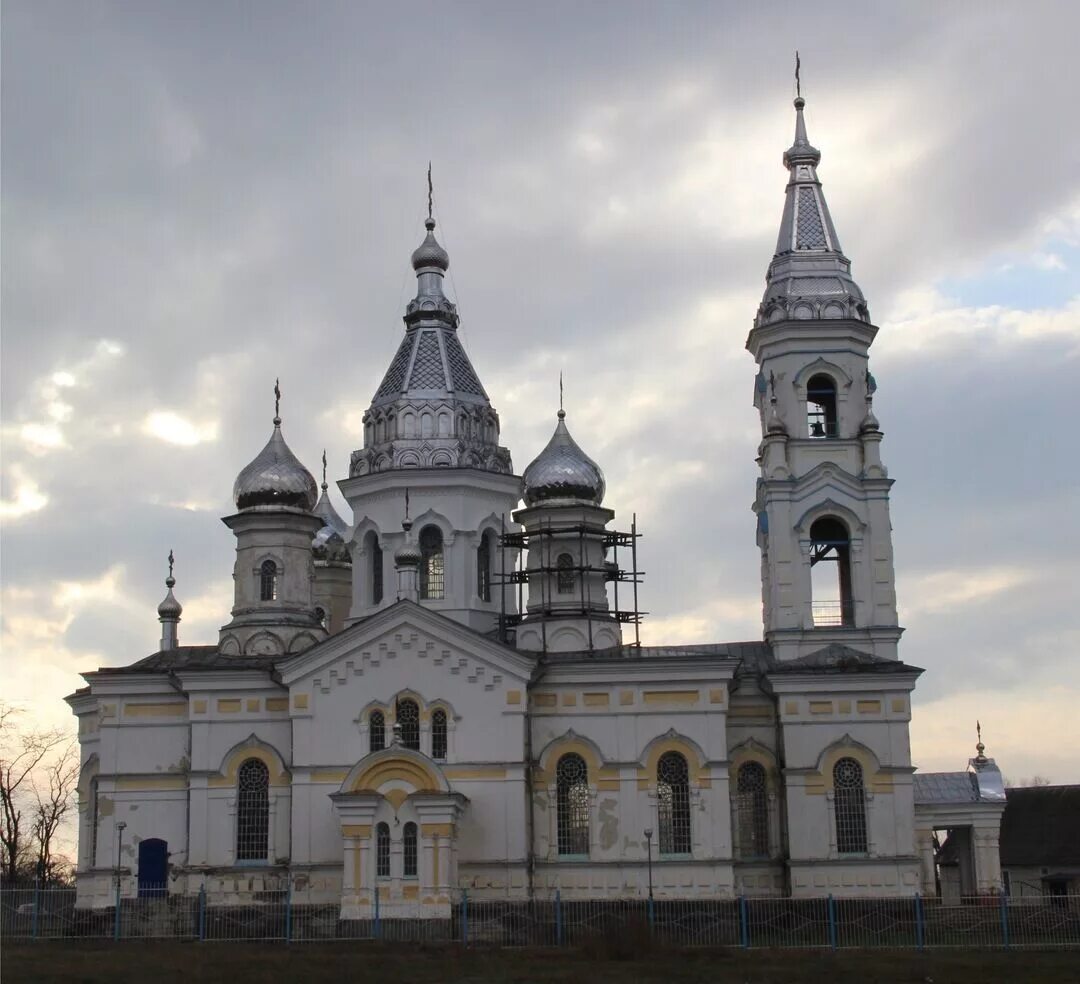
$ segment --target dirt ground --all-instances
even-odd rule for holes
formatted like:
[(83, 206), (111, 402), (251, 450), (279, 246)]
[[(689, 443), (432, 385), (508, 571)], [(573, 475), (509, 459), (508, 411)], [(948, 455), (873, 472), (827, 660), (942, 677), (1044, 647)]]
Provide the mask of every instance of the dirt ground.
[(1051, 984), (1080, 984), (1080, 951), (1020, 951), (964, 950), (927, 952), (895, 951), (664, 950), (614, 952), (564, 949), (464, 949), (454, 946), (392, 946), (368, 943), (292, 944), (173, 943), (169, 942), (77, 943), (45, 942), (3, 946), (0, 968), (5, 982), (37, 982), (137, 984), (234, 984), (320, 981), (425, 982), (654, 982), (715, 981), (741, 984), (823, 982), (830, 984)]

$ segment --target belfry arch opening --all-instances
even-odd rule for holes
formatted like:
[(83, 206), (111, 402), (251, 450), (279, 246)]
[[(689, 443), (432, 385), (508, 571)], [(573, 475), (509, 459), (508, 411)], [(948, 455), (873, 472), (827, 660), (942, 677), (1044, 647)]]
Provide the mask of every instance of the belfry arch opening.
[(814, 627), (849, 627), (854, 625), (854, 606), (851, 587), (850, 536), (847, 526), (835, 517), (822, 517), (814, 522), (810, 527), (811, 604)]
[(810, 378), (807, 385), (807, 420), (808, 436), (812, 439), (838, 438), (837, 394), (836, 383), (830, 376), (819, 373)]

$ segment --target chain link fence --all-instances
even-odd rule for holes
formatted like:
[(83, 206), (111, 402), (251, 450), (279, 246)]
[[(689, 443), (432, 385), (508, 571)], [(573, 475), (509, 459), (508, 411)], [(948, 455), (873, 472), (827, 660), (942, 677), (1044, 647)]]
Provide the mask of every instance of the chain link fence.
[(258, 900), (239, 905), (220, 904), (204, 890), (195, 895), (170, 894), (165, 886), (138, 898), (120, 898), (110, 907), (78, 908), (75, 889), (0, 889), (0, 937), (7, 941), (65, 939), (166, 939), (210, 942), (372, 940), (424, 943), (448, 942), (495, 946), (632, 946), (641, 941), (680, 947), (803, 948), (945, 948), (1080, 947), (1080, 895), (1013, 898), (1004, 895), (967, 898), (954, 905), (926, 898), (741, 898), (706, 900), (564, 900), (559, 893), (534, 901), (474, 900), (464, 891), (435, 917), (429, 907), (396, 903), (382, 912), (376, 903), (369, 918), (342, 919), (337, 903), (315, 903), (289, 891), (259, 893)]

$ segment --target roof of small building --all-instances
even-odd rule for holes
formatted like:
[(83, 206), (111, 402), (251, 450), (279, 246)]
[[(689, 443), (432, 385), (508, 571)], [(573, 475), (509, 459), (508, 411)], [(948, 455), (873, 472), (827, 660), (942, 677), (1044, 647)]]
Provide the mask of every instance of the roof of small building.
[(153, 653), (127, 666), (99, 668), (97, 672), (101, 674), (166, 673), (181, 670), (208, 670), (267, 669), (273, 667), (273, 660), (267, 657), (249, 657), (221, 654), (217, 645), (188, 645)]
[(1037, 866), (1042, 867), (1080, 865), (1080, 785), (1056, 785), (1006, 789), (1006, 802), (1000, 833), (1001, 864), (1005, 867)]
[(914, 797), (916, 804), (978, 803), (980, 797), (975, 773), (966, 772), (915, 773), (913, 777), (914, 787)]

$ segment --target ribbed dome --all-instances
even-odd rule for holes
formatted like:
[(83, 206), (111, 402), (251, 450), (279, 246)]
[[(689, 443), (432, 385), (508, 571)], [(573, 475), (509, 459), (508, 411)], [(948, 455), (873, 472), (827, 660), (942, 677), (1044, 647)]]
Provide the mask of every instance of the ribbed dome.
[(266, 446), (237, 476), (233, 492), (237, 508), (241, 510), (258, 506), (289, 506), (311, 511), (316, 506), (317, 486), (313, 476), (294, 455), (282, 436), (279, 418), (275, 418), (274, 430)]
[(555, 432), (545, 448), (525, 470), (523, 478), (525, 503), (529, 506), (545, 501), (561, 499), (583, 500), (594, 505), (601, 505), (606, 489), (606, 483), (601, 469), (573, 440), (565, 424), (565, 412), (560, 409)]
[(412, 541), (410, 534), (412, 526), (411, 520), (404, 520), (402, 526), (406, 537), (405, 541), (396, 551), (394, 555), (395, 567), (419, 566), (424, 558), (418, 545)]
[(411, 259), (414, 270), (419, 271), (424, 268), (435, 268), (445, 272), (449, 265), (449, 257), (447, 252), (436, 240), (433, 233), (436, 226), (435, 220), (430, 217), (425, 221), (425, 226), (428, 231), (425, 240), (413, 253)]
[(176, 583), (174, 578), (170, 576), (165, 582), (168, 589), (166, 597), (159, 605), (157, 610), (160, 618), (173, 619), (179, 619), (182, 613), (182, 606), (175, 597), (172, 590)]

